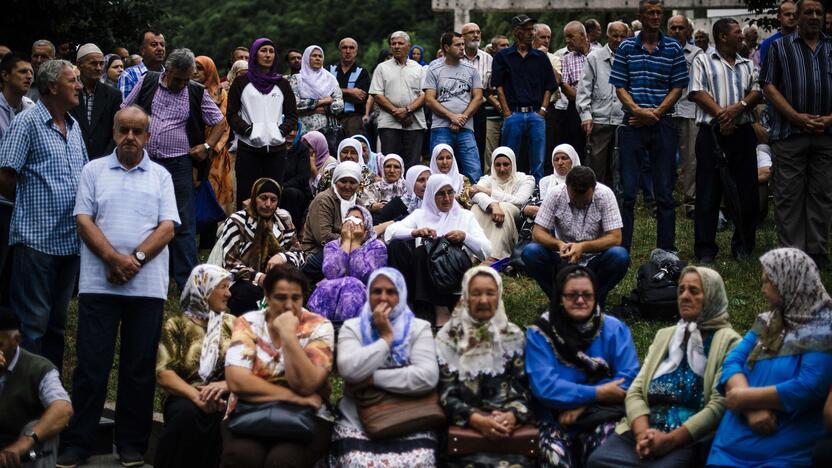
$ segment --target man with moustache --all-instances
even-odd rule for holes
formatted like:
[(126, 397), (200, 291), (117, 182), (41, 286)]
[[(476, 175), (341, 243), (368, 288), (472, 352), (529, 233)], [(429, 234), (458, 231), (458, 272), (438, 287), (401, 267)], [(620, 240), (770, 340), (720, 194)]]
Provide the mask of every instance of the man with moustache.
[[(493, 57), (488, 53), (480, 49), (482, 33), (479, 26), (475, 23), (467, 23), (461, 27), (461, 33), (464, 40), (464, 52), (461, 61), (470, 65), (477, 69), (481, 78), (483, 87), (483, 105), (481, 105), (473, 116), (474, 124), (474, 134), (480, 158), (484, 163), (490, 153), (485, 153), (486, 131), (486, 115), (485, 102), (489, 97), (490, 80)], [(490, 96), (493, 101), (496, 102), (496, 96)], [(487, 164), (482, 164), (483, 168)]]
[(337, 116), (342, 127), (344, 136), (351, 136), (365, 133), (362, 118), (365, 112), (366, 102), (369, 96), (370, 76), (366, 69), (359, 66), (356, 62), (358, 50), (358, 44), (355, 39), (348, 37), (339, 41), (340, 62), (330, 65), (329, 71), (336, 77), (344, 97), (344, 110)]
[(83, 44), (78, 50), (77, 57), (77, 66), (80, 72), (80, 77), (82, 84), (82, 90), (79, 97), (79, 104), (69, 112), (80, 124), (90, 160), (110, 154), (114, 147), (112, 128), (115, 114), (120, 107), (122, 100), (121, 93), (116, 89), (101, 83), (100, 79), (104, 70), (104, 56), (100, 49), (94, 44)]
[(151, 30), (147, 30), (142, 33), (140, 41), (140, 52), (142, 60), (139, 64), (126, 68), (119, 79), (119, 88), (122, 94), (123, 99), (126, 99), (134, 88), (148, 71), (160, 72), (164, 72), (164, 64), (166, 56), (166, 45), (164, 35), (160, 32)]

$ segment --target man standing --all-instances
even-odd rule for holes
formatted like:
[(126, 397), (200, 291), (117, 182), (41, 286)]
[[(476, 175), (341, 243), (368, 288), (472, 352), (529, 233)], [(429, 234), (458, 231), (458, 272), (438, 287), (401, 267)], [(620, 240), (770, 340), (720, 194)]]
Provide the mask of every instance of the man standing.
[[(38, 40), (33, 43), (31, 53), (31, 63), (36, 81), (40, 65), (47, 61), (55, 58), (56, 54), (55, 46), (49, 40), (41, 39), (43, 40)], [(38, 87), (35, 81), (27, 93), (27, 97), (36, 103), (40, 99), (40, 95)]]
[[(483, 86), (487, 86), (486, 101), (484, 106), (486, 114), (486, 142), (485, 151), (482, 156), (484, 173), (490, 173), (490, 156), (496, 148), (500, 146), (501, 130), (503, 122), (502, 112), (497, 95), (496, 89), (491, 82), (491, 67), (489, 67), (488, 76), (488, 83)], [(488, 54), (490, 55), (493, 65), (493, 57), (502, 50), (509, 47), (508, 37), (501, 35), (496, 35), (490, 42), (492, 52)]]
[[(558, 124), (557, 117), (558, 111), (566, 108), (568, 100), (562, 94), (557, 86), (551, 94), (545, 117), (545, 155), (550, 155), (556, 145), (558, 136), (556, 128)], [(537, 49), (545, 53), (550, 62), (556, 78), (556, 83), (560, 83), (562, 70), (562, 60), (563, 56), (566, 52), (565, 48), (557, 53), (550, 53), (551, 39), (552, 34), (551, 29), (548, 25), (541, 23), (537, 23), (534, 27), (534, 31), (533, 48)], [(544, 173), (550, 173), (552, 170), (550, 158), (546, 157), (544, 161)]]
[(296, 49), (289, 49), (286, 54), (285, 58), (289, 71), (288, 75), (293, 75), (299, 73), (301, 68), (302, 60), (303, 53)]
[(386, 154), (393, 153), (401, 155), (407, 168), (421, 163), (422, 147), (426, 126), (423, 108), (425, 98), (422, 88), (425, 72), (423, 67), (413, 60), (407, 59), (410, 48), (410, 36), (403, 31), (396, 31), (389, 36), (389, 43), (393, 60), (388, 60), (378, 65), (373, 74), (370, 92), (380, 109), (378, 120), (378, 130), (381, 143), (381, 150)]
[(14, 54), (8, 54), (0, 62), (0, 109), (0, 141), (9, 127), (14, 117), (24, 110), (34, 106), (34, 102), (25, 96), (32, 85), (34, 78), (33, 70), (31, 64), (21, 57)]
[(527, 140), (530, 171), (538, 182), (544, 175), (545, 127), (545, 118), (551, 95), (556, 86), (555, 74), (548, 57), (539, 50), (531, 48), (534, 31), (535, 20), (525, 15), (520, 15), (512, 18), (512, 27), (516, 41), (515, 45), (503, 50), (495, 56), (492, 71), (492, 82), (497, 88), (498, 96), (504, 119), (502, 134), (502, 144), (511, 148), (516, 154), (520, 154), (520, 144), (523, 139)]
[[(696, 107), (684, 94), (677, 102), (673, 119), (678, 130), (679, 137), (680, 173), (686, 213), (692, 212), (696, 193), (695, 187), (697, 156), (694, 150), (697, 132), (695, 117)], [(703, 53), (703, 50), (696, 46), (688, 43), (687, 38), (690, 23), (685, 15), (675, 15), (669, 19), (667, 25), (668, 35), (677, 40), (683, 48), (688, 73), (690, 73), (692, 64), (696, 56)]]
[(78, 301), (77, 362), (73, 375), (72, 394), (76, 412), (63, 436), (59, 466), (74, 466), (90, 456), (107, 391), (108, 378), (115, 352), (116, 338), (120, 336), (119, 380), (115, 422), (115, 445), (123, 466), (141, 466), (151, 431), (155, 382), (155, 358), (161, 333), (164, 306), (168, 290), (168, 243), (174, 238), (174, 228), (179, 221), (171, 176), (163, 167), (151, 161), (144, 148), (148, 140), (149, 123), (147, 114), (137, 106), (129, 106), (117, 112), (113, 132), (117, 147), (110, 155), (91, 162), (84, 167), (74, 209), (79, 234), (83, 241)]
[[(195, 66), (194, 54), (189, 49), (178, 49), (173, 51), (167, 59), (164, 73), (148, 72), (125, 100), (122, 107), (138, 104), (151, 115), (150, 134), (147, 146), (147, 151), (151, 159), (166, 168), (171, 173), (180, 222), (171, 246), (172, 273), (177, 285), (181, 291), (191, 271), (196, 264), (197, 256), (193, 174), (193, 162), (205, 161), (211, 148), (215, 147), (227, 124), (222, 114), (203, 86), (190, 80)], [(205, 139), (205, 126), (215, 126), (209, 138)]]
[(820, 268), (828, 268), (828, 237), (832, 220), (832, 193), (829, 189), (829, 181), (832, 176), (832, 38), (820, 32), (824, 21), (824, 7), (818, 0), (803, 0), (797, 12), (798, 30), (771, 44), (759, 81), (769, 103), (770, 128), (769, 137), (774, 155), (774, 190), (779, 241), (781, 245), (799, 248), (812, 256)]
[(583, 76), (578, 86), (576, 98), (576, 105), (581, 121), (582, 130), (588, 136), (592, 151), (588, 166), (592, 168), (600, 182), (609, 187), (613, 187), (613, 153), (616, 129), (622, 124), (623, 116), (621, 104), (616, 96), (614, 87), (609, 83), (609, 78), (618, 45), (627, 37), (628, 28), (625, 23), (618, 21), (607, 24), (607, 45), (590, 53), (587, 57), (583, 70)]
[(565, 109), (557, 111), (557, 138), (558, 144), (566, 143), (571, 145), (581, 157), (585, 154), (585, 146), (587, 137), (581, 129), (581, 121), (576, 108), (576, 96), (577, 88), (583, 76), (583, 72), (586, 55), (591, 51), (584, 25), (578, 21), (571, 21), (564, 28), (565, 39), (569, 52), (565, 54), (562, 60), (562, 71), (561, 90), (567, 100), (567, 105)]
[(110, 154), (114, 146), (112, 134), (113, 121), (115, 114), (120, 107), (122, 100), (121, 92), (100, 82), (104, 67), (104, 55), (95, 44), (84, 44), (78, 49), (77, 62), (83, 87), (79, 97), (80, 105), (69, 111), (81, 127), (90, 160)]
[[(483, 162), (490, 157), (490, 153), (485, 153), (486, 131), (486, 120), (487, 114), (485, 105), (485, 101), (489, 98), (490, 80), (493, 57), (483, 50), (479, 49), (481, 42), (481, 31), (479, 27), (476, 23), (468, 23), (462, 26), (461, 33), (464, 40), (465, 47), (462, 62), (469, 64), (476, 68), (482, 81), (484, 98), (482, 105), (478, 108), (473, 117), (474, 123), (474, 133), (479, 156)], [(497, 101), (496, 96), (490, 96), (493, 101)]]
[(666, 250), (675, 250), (675, 205), (673, 194), (676, 176), (675, 158), (678, 141), (677, 131), (669, 115), (673, 112), (674, 105), (688, 85), (688, 74), (682, 47), (677, 41), (660, 33), (663, 10), (660, 0), (639, 0), (638, 15), (643, 27), (639, 35), (621, 42), (617, 50), (610, 77), (610, 83), (617, 88), (616, 93), (625, 110), (625, 125), (619, 130), (620, 170), (623, 193), (622, 215), (623, 221), (623, 246), (629, 251), (631, 246), (634, 218), (634, 208), (644, 151), (649, 157), (657, 207), (657, 232), (656, 247)]
[(336, 77), (344, 97), (344, 109), (338, 117), (345, 136), (350, 137), (357, 134), (365, 134), (362, 118), (364, 114), (370, 83), (370, 77), (368, 72), (356, 63), (358, 44), (354, 39), (348, 37), (341, 40), (339, 44), (340, 62), (330, 66), (329, 71)]
[(67, 312), (78, 271), (78, 240), (72, 210), (82, 168), (88, 159), (80, 126), (68, 112), (79, 103), (80, 82), (76, 80), (71, 63), (63, 60), (51, 60), (40, 65), (37, 82), (42, 97), (35, 107), (15, 117), (0, 145), (0, 194), (15, 202), (11, 223), (9, 243), (14, 249), (10, 290), (10, 305), (22, 320), (23, 349), (48, 358), (59, 370), (63, 367), (64, 329)]
[(713, 36), (716, 42), (716, 52), (709, 54), (699, 54), (694, 61), (689, 88), (691, 101), (696, 103), (696, 123), (701, 126), (696, 141), (696, 180), (695, 239), (694, 252), (699, 262), (705, 264), (712, 263), (717, 253), (716, 234), (720, 206), (723, 196), (719, 164), (715, 156), (717, 149), (724, 154), (731, 177), (737, 188), (740, 211), (734, 220), (735, 230), (731, 244), (732, 255), (736, 258), (748, 258), (754, 249), (759, 205), (756, 150), (757, 140), (752, 125), (754, 118), (752, 111), (763, 99), (756, 82), (753, 62), (740, 56), (738, 50), (742, 41), (740, 26), (736, 20), (723, 17), (713, 25)]
[(594, 50), (602, 47), (599, 41), (602, 31), (600, 23), (595, 18), (591, 18), (584, 21), (584, 25), (587, 37), (587, 39), (592, 50)]
[(59, 373), (53, 364), (43, 357), (32, 354), (21, 348), (20, 322), (13, 312), (5, 307), (0, 307), (0, 412), (3, 416), (0, 420), (0, 467), (51, 468), (55, 466), (57, 455), (58, 435), (68, 422), (73, 412), (69, 396), (61, 384)]
[(708, 34), (704, 29), (699, 29), (693, 34), (695, 46), (699, 48), (709, 54), (713, 52), (714, 48), (710, 44), (710, 39)]
[(441, 37), (440, 41), (445, 60), (432, 62), (427, 72), (424, 82), (425, 99), (427, 104), (433, 112), (433, 119), (430, 137), (430, 148), (444, 143), (454, 148), (454, 152), (462, 173), (472, 181), (478, 181), (483, 174), (474, 134), (474, 124), (472, 116), (482, 104), (483, 85), (478, 70), (467, 63), (461, 63), (461, 59), (464, 54), (464, 40), (461, 34), (446, 32)]
[(796, 3), (792, 0), (785, 0), (779, 4), (777, 19), (780, 26), (777, 32), (765, 39), (760, 46), (760, 64), (761, 70), (765, 65), (765, 61), (768, 49), (773, 43), (781, 37), (791, 34), (796, 31), (798, 19), (796, 12)]
[(142, 57), (142, 62), (136, 65), (126, 68), (120, 77), (118, 85), (124, 99), (126, 99), (141, 79), (148, 71), (163, 72), (166, 52), (166, 46), (165, 39), (162, 33), (156, 31), (148, 30), (143, 32), (140, 41), (141, 45), (139, 51)]
[(760, 47), (758, 42), (759, 38), (759, 31), (756, 25), (747, 25), (742, 29), (743, 37), (743, 41), (748, 50), (749, 58), (754, 65), (755, 71), (759, 71), (760, 65)]

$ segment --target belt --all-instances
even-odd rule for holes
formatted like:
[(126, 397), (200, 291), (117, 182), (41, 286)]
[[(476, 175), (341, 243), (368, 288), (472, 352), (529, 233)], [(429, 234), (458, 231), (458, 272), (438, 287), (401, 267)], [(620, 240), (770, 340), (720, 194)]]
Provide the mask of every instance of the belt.
[(512, 107), (512, 112), (527, 113), (533, 112), (537, 112), (538, 108), (534, 106), (516, 106)]

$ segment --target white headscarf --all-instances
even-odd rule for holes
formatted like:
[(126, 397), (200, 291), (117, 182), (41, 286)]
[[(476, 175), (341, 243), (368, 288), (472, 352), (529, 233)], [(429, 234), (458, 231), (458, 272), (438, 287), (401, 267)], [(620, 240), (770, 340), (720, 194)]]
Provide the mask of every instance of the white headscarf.
[(343, 221), (350, 208), (356, 205), (357, 196), (357, 192), (349, 199), (343, 199), (338, 192), (336, 186), (336, 182), (343, 178), (352, 178), (360, 183), (361, 179), (361, 167), (359, 164), (352, 161), (344, 161), (336, 166), (333, 173), (332, 185), (332, 189), (336, 196), (340, 201), (341, 221)]
[(301, 98), (310, 99), (319, 99), (331, 96), (334, 91), (339, 86), (336, 78), (322, 67), (317, 70), (313, 69), (310, 63), (310, 59), (311, 55), (314, 50), (320, 50), (322, 55), (324, 54), (322, 47), (315, 45), (311, 45), (305, 49), (302, 58), (299, 83), (299, 93)]
[(180, 297), (180, 306), (186, 316), (199, 320), (207, 320), (207, 329), (202, 344), (199, 369), (198, 373), (203, 382), (207, 382), (213, 375), (218, 360), (224, 311), (214, 311), (209, 308), (208, 299), (215, 289), (223, 280), (231, 278), (231, 273), (218, 266), (209, 264), (203, 264), (195, 267), (190, 274)]
[(464, 210), (454, 198), (451, 209), (446, 213), (440, 211), (435, 202), (435, 196), (437, 192), (444, 187), (448, 186), (452, 187), (451, 179), (447, 175), (441, 174), (434, 174), (428, 179), (423, 199), (421, 208), (416, 211), (420, 213), (419, 223), (419, 227), (429, 227), (435, 230), (438, 236), (442, 236), (449, 232), (460, 228)]
[[(564, 153), (568, 155), (572, 161), (572, 168), (576, 167), (581, 165), (578, 153), (570, 144), (562, 144), (555, 147), (551, 156), (553, 167), (555, 163), (555, 155), (559, 153)], [(566, 183), (566, 176), (560, 176), (556, 171), (551, 175), (555, 179), (553, 187)]]
[[(504, 373), (506, 362), (523, 353), (525, 340), (523, 331), (516, 325), (508, 321), (503, 300), (503, 286), (501, 277), (492, 267), (478, 266), (466, 271), (462, 281), (462, 297), (454, 311), (451, 319), (441, 328), (436, 337), (437, 358), (440, 364), (447, 365), (450, 372), (457, 372), (461, 380), (471, 380), (480, 375), (496, 376)], [(479, 322), (471, 316), (468, 306), (470, 282), (476, 275), (486, 274), (493, 278), (497, 284), (499, 300), (495, 315), (486, 322)]]
[(358, 164), (362, 167), (366, 166), (363, 156), (363, 149), (361, 143), (357, 139), (351, 138), (345, 138), (339, 143), (337, 152), (336, 156), (339, 163), (342, 163), (341, 156), (341, 152), (344, 148), (349, 147), (354, 148), (358, 155)]
[[(505, 146), (497, 147), (492, 153), (491, 158), (491, 168), (490, 175), (482, 177), (476, 184), (489, 188), (495, 188), (505, 193), (511, 194), (517, 184), (527, 179), (532, 179), (532, 177), (517, 171), (516, 156), (512, 149)], [(510, 161), (511, 165), (511, 173), (507, 179), (501, 179), (497, 174), (495, 164), (495, 160), (501, 156), (507, 157)]]
[(420, 175), (427, 171), (427, 172), (431, 172), (429, 167), (422, 165), (415, 165), (407, 170), (405, 178), (405, 194), (402, 200), (407, 207), (408, 213), (411, 213), (422, 206), (422, 199), (415, 194), (415, 184)]
[[(464, 180), (463, 176), (459, 171), (455, 158), (453, 149), (450, 145), (444, 144), (440, 144), (435, 146), (432, 152), (430, 164), (430, 169), (433, 174), (443, 174), (447, 176), (451, 179), (451, 185), (458, 196), (461, 193), (464, 187)], [(450, 153), (452, 161), (452, 166), (447, 174), (442, 173), (438, 166), (437, 161), (438, 156), (443, 150), (446, 150)]]

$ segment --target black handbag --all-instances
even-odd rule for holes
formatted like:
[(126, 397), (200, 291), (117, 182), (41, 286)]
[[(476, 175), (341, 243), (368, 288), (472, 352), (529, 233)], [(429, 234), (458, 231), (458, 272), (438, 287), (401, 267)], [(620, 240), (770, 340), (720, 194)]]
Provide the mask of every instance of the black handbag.
[(306, 443), (313, 440), (316, 414), (312, 407), (278, 401), (254, 404), (238, 401), (236, 406), (229, 418), (228, 429), (235, 435), (250, 437), (276, 439)]
[(435, 288), (444, 293), (455, 293), (459, 292), (464, 274), (472, 265), (469, 255), (463, 250), (462, 246), (453, 243), (444, 237), (429, 239), (424, 240), (428, 255), (428, 269), (432, 284)]
[(626, 414), (624, 404), (593, 404), (588, 407), (571, 427), (583, 432), (591, 431), (601, 424), (610, 421), (620, 421)]

